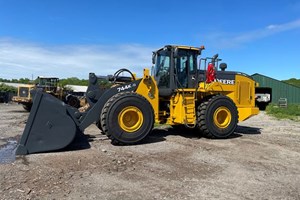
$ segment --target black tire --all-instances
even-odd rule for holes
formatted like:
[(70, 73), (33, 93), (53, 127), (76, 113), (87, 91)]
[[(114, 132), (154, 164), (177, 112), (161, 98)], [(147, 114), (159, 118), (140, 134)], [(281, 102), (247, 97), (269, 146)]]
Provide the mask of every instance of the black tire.
[(134, 144), (139, 142), (149, 134), (153, 128), (154, 122), (154, 114), (153, 109), (150, 103), (142, 96), (136, 93), (128, 92), (123, 92), (115, 95), (108, 100), (104, 106), (101, 115), (101, 125), (104, 133), (112, 140), (112, 144)]
[(32, 107), (32, 104), (23, 104), (23, 108), (27, 111), (30, 112)]
[(238, 120), (238, 113), (237, 108), (233, 101), (229, 98), (225, 96), (220, 95), (216, 95), (209, 98), (205, 100), (198, 106), (197, 113), (197, 123), (198, 127), (205, 137), (212, 138), (226, 138), (230, 136), (235, 130), (237, 126)]
[(101, 125), (101, 121), (99, 119), (96, 123), (96, 125), (99, 129), (100, 130), (102, 135), (106, 135), (105, 134)]
[(80, 100), (76, 97), (71, 95), (67, 97), (67, 104), (73, 107), (78, 108), (80, 107)]

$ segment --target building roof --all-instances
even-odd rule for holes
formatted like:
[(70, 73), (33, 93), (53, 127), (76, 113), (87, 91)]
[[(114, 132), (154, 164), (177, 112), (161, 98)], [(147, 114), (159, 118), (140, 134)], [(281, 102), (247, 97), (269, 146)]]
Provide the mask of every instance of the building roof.
[(11, 86), (17, 88), (20, 86), (27, 86), (28, 88), (29, 85), (33, 85), (31, 84), (17, 83), (4, 82), (0, 82), (0, 84), (4, 84), (8, 86)]
[(287, 83), (284, 82), (270, 77), (256, 73), (252, 75), (252, 76), (255, 81), (258, 82), (260, 87), (268, 87), (272, 88), (272, 101), (273, 103), (277, 103), (280, 98), (287, 98), (288, 102), (291, 103), (300, 103), (300, 87)]
[(268, 77), (268, 76), (257, 73), (254, 74), (250, 76), (253, 76), (251, 77), (260, 76), (268, 79), (272, 79), (271, 80), (280, 82), (280, 84), (285, 84), (289, 86), (294, 87), (298, 89), (300, 89), (300, 87), (299, 87), (295, 85), (293, 85), (289, 83), (287, 83), (283, 81), (275, 79), (271, 77)]
[(86, 86), (72, 85), (65, 85), (65, 87), (67, 87), (73, 90), (73, 92), (86, 92), (86, 91), (88, 87)]

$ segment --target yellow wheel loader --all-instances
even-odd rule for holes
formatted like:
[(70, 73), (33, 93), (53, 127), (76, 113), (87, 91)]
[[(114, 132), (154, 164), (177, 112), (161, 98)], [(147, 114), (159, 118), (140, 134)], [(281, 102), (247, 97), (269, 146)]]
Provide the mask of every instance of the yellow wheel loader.
[(23, 84), (25, 85), (18, 86), (17, 92), (17, 96), (13, 96), (12, 99), (13, 102), (16, 102), (23, 105), (23, 107), (26, 111), (30, 112), (32, 104), (32, 97), (30, 91), (34, 89), (35, 89), (35, 85), (31, 84)]
[[(154, 65), (151, 76), (148, 69), (144, 69), (143, 78), (138, 78), (127, 69), (120, 69), (112, 76), (98, 76), (93, 73), (89, 73), (89, 84), (86, 94), (86, 98), (90, 107), (84, 112), (80, 112), (75, 108), (64, 103), (51, 95), (41, 92), (36, 92), (34, 102), (25, 129), (18, 146), (16, 154), (23, 155), (32, 153), (52, 151), (64, 148), (72, 142), (77, 132), (82, 132), (92, 123), (97, 122), (98, 127), (110, 138), (113, 144), (134, 144), (139, 142), (151, 132), (154, 123), (167, 124), (175, 127), (198, 129), (200, 133), (213, 138), (225, 138), (231, 135), (235, 130), (239, 121), (245, 120), (259, 112), (255, 104), (255, 81), (249, 76), (242, 73), (227, 71), (225, 62), (220, 64), (221, 70), (216, 70), (219, 60), (218, 55), (208, 58), (197, 59), (204, 47), (199, 48), (186, 46), (167, 45), (153, 53), (152, 61)], [(114, 83), (112, 87), (104, 88), (99, 86), (102, 80), (108, 80)]]
[(76, 96), (72, 95), (67, 91), (66, 92), (63, 88), (59, 87), (59, 78), (53, 77), (45, 77), (39, 76), (37, 79), (38, 82), (35, 84), (25, 84), (18, 87), (18, 91), (17, 96), (13, 96), (12, 101), (23, 105), (23, 107), (26, 111), (30, 112), (33, 102), (33, 97), (31, 93), (34, 90), (41, 90), (46, 93), (50, 94), (58, 98), (68, 104), (76, 108), (80, 108), (80, 101)]

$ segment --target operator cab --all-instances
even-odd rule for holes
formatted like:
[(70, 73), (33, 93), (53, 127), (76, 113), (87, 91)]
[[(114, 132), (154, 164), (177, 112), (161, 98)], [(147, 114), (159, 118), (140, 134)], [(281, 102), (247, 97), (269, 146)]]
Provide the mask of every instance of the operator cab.
[(44, 91), (57, 93), (56, 92), (59, 80), (59, 78), (53, 77), (45, 77), (39, 76), (38, 79), (37, 88), (41, 88)]
[(164, 47), (153, 53), (153, 64), (155, 64), (153, 75), (158, 85), (160, 96), (171, 96), (176, 89), (193, 88), (197, 87), (198, 80), (197, 75), (197, 56), (200, 55), (204, 47), (199, 48), (183, 46), (174, 46), (168, 45)]

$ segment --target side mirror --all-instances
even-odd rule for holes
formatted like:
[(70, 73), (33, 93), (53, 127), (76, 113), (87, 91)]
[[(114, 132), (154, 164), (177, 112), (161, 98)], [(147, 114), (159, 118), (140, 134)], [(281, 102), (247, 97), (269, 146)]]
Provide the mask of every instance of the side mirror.
[(157, 53), (153, 52), (152, 57), (152, 64), (155, 64), (156, 54)]

